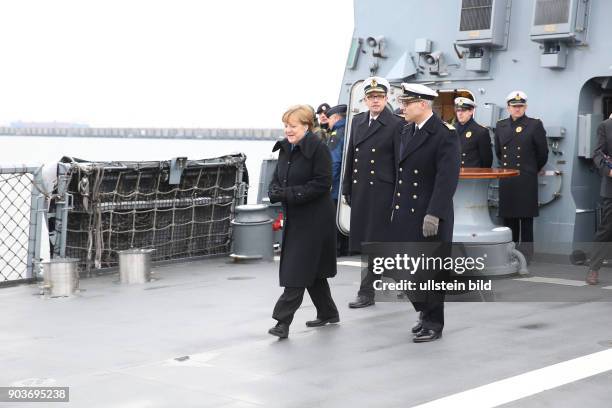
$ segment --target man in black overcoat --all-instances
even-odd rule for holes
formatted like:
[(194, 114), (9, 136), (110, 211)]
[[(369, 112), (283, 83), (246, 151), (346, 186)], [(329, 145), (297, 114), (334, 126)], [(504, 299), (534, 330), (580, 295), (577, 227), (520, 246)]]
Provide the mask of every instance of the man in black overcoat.
[(455, 127), (460, 138), (461, 146), (461, 167), (478, 168), (491, 168), (493, 157), (490, 134), (488, 129), (477, 123), (473, 118), (475, 106), (475, 102), (469, 98), (459, 97), (454, 100), (455, 108), (455, 112), (457, 119)]
[(503, 218), (504, 224), (512, 230), (513, 240), (529, 262), (533, 256), (533, 218), (539, 216), (538, 195), (538, 174), (547, 162), (548, 154), (548, 147), (545, 130), (541, 120), (528, 117), (525, 113), (527, 108), (527, 95), (521, 91), (512, 91), (506, 99), (509, 118), (498, 121), (495, 131), (495, 151), (501, 168), (508, 169), (516, 169), (520, 171), (520, 176), (499, 179), (499, 217)]
[[(431, 247), (442, 248), (442, 253), (437, 251), (436, 256), (450, 256), (450, 246), (452, 242), (454, 221), (453, 198), (458, 182), (460, 170), (460, 145), (459, 138), (454, 128), (441, 120), (432, 110), (433, 100), (438, 96), (435, 91), (421, 84), (407, 84), (402, 84), (403, 93), (399, 98), (404, 107), (404, 116), (409, 123), (404, 126), (403, 132), (397, 135), (396, 165), (397, 177), (393, 198), (392, 229), (392, 238), (395, 242), (418, 243), (434, 243)], [(409, 295), (415, 309), (419, 314), (419, 320), (412, 330), (415, 335), (414, 342), (426, 342), (435, 340), (441, 337), (444, 324), (444, 292), (420, 292), (417, 300)], [(425, 279), (437, 277), (439, 271), (422, 271)], [(407, 255), (417, 257), (421, 254), (413, 253)]]
[[(386, 79), (379, 77), (370, 77), (365, 80), (363, 86), (366, 104), (369, 110), (355, 116), (351, 123), (349, 144), (345, 160), (342, 193), (345, 200), (351, 207), (349, 246), (352, 253), (360, 253), (362, 242), (373, 242), (388, 241), (388, 233), (390, 228), (391, 206), (395, 182), (394, 133), (399, 130), (403, 121), (387, 107), (390, 85)], [(356, 301), (349, 303), (349, 307), (354, 308), (366, 307), (374, 304), (374, 292), (373, 283), (375, 279), (370, 270), (364, 277)]]

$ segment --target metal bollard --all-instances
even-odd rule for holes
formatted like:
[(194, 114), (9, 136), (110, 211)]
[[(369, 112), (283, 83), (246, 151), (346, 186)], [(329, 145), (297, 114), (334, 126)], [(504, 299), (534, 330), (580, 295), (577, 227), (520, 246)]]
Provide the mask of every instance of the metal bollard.
[(151, 255), (154, 249), (130, 249), (128, 250), (118, 251), (120, 283), (125, 284), (139, 284), (149, 282), (151, 279)]
[(231, 223), (233, 227), (232, 238), (232, 252), (229, 256), (235, 260), (255, 260), (262, 259), (268, 261), (273, 261), (273, 234), (272, 225), (273, 221), (270, 217), (268, 211), (268, 206), (261, 204), (245, 205), (237, 206), (235, 219)]
[(42, 284), (43, 293), (53, 297), (67, 297), (72, 295), (79, 290), (78, 258), (57, 258), (41, 263), (43, 266), (43, 286)]

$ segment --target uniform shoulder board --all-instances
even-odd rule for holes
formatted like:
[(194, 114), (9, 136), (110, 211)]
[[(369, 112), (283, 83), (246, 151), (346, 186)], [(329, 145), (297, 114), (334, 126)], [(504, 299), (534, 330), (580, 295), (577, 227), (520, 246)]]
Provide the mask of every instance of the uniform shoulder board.
[(445, 122), (443, 122), (446, 127), (450, 130), (456, 130), (455, 127), (450, 124), (449, 124)]
[(335, 130), (331, 132), (331, 134), (332, 136), (337, 134), (337, 133)]
[(491, 127), (487, 126), (481, 124), (477, 122), (476, 122), (479, 126), (487, 130), (491, 129), (489, 128)]

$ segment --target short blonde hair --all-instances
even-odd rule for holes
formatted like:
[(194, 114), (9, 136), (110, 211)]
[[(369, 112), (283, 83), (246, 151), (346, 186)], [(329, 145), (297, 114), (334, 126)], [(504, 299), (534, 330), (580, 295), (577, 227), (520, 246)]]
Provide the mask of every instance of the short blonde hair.
[(282, 117), (282, 122), (286, 124), (291, 119), (296, 119), (300, 123), (307, 126), (308, 130), (312, 130), (314, 126), (314, 110), (307, 105), (294, 105), (285, 112)]

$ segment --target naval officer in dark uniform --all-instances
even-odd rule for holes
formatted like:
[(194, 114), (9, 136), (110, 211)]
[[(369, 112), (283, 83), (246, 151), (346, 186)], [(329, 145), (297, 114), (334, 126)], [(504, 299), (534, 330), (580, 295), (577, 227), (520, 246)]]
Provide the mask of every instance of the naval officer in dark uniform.
[[(351, 253), (359, 253), (363, 242), (387, 241), (390, 227), (391, 209), (395, 179), (394, 135), (401, 128), (403, 121), (387, 107), (390, 85), (386, 79), (379, 77), (370, 77), (363, 82), (365, 101), (369, 110), (355, 116), (352, 121), (343, 177), (342, 194), (351, 208), (349, 244)], [(356, 301), (349, 303), (349, 307), (354, 308), (366, 307), (374, 304), (374, 292), (373, 283), (375, 279), (370, 270), (362, 281)]]
[(527, 108), (527, 95), (521, 91), (513, 91), (506, 97), (507, 107), (510, 117), (499, 121), (495, 130), (495, 151), (500, 163), (500, 167), (506, 169), (516, 169), (520, 171), (519, 176), (499, 180), (499, 217), (503, 218), (504, 224), (512, 230), (513, 242), (520, 243), (518, 247), (529, 262), (533, 256), (533, 218), (539, 216), (538, 195), (538, 174), (546, 163), (548, 156), (548, 147), (545, 130), (541, 120), (527, 117), (525, 113)]
[(455, 126), (461, 142), (461, 167), (484, 168), (490, 168), (492, 164), (493, 156), (492, 152), (491, 139), (488, 129), (477, 123), (473, 118), (475, 106), (475, 102), (469, 98), (459, 97), (454, 100), (455, 112), (457, 120)]
[[(438, 247), (449, 249), (452, 242), (454, 221), (453, 198), (458, 183), (460, 170), (460, 145), (459, 138), (454, 128), (440, 119), (432, 110), (433, 101), (437, 96), (436, 92), (424, 85), (402, 83), (403, 93), (399, 98), (404, 107), (404, 117), (409, 123), (404, 126), (402, 132), (396, 135), (396, 163), (397, 179), (393, 195), (392, 238), (394, 242), (430, 242), (449, 243)], [(415, 310), (419, 312), (419, 320), (412, 330), (415, 336), (413, 341), (418, 343), (432, 341), (441, 337), (444, 324), (444, 292), (429, 292), (419, 294), (424, 295), (424, 299), (412, 300)], [(426, 271), (426, 278), (433, 278), (436, 271)], [(447, 256), (451, 254), (443, 254), (438, 252), (437, 256)]]

